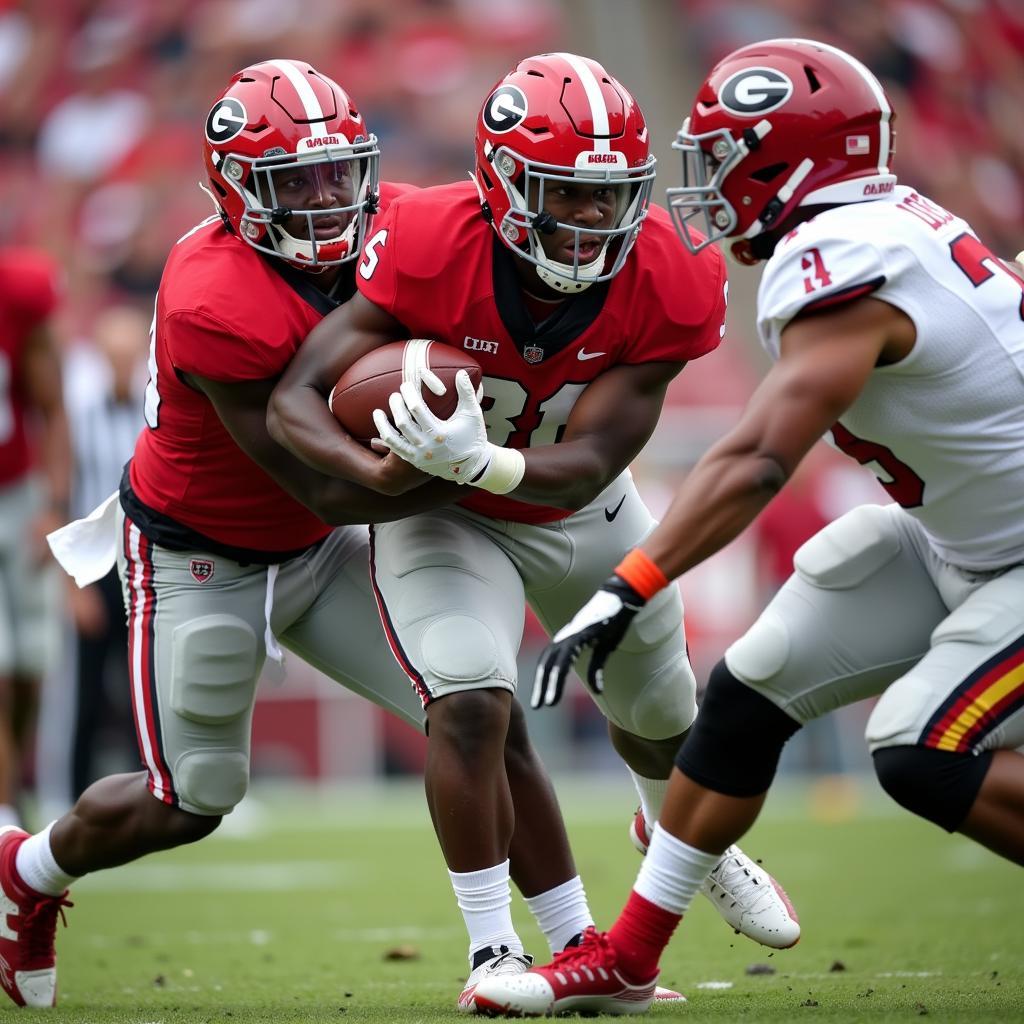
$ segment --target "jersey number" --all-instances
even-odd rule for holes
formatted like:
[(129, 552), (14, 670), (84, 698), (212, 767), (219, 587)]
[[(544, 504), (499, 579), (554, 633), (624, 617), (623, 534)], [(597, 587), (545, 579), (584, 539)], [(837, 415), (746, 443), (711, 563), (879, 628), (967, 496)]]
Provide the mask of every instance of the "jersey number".
[[(488, 439), (496, 445), (505, 446), (514, 432), (520, 429), (516, 421), (526, 409), (529, 393), (515, 380), (485, 376), (483, 380), (485, 396), (483, 406)], [(528, 433), (522, 448), (553, 444), (559, 442), (572, 409), (587, 384), (583, 383), (566, 383), (554, 394), (540, 403), (536, 409), (540, 419), (536, 427)]]
[(831, 276), (825, 265), (818, 247), (812, 247), (804, 252), (801, 259), (801, 269), (810, 273), (804, 279), (805, 294), (810, 294), (820, 288), (828, 287), (832, 282)]
[(388, 233), (388, 229), (381, 229), (372, 236), (365, 244), (362, 258), (359, 263), (358, 270), (361, 277), (367, 281), (371, 278), (379, 263), (379, 256), (376, 250), (386, 244)]
[(1023, 293), (1019, 309), (1020, 318), (1024, 322), (1024, 282), (1014, 273), (1007, 269), (1004, 265), (987, 247), (971, 234), (965, 232), (950, 242), (951, 258), (976, 288), (996, 275), (993, 266), (1011, 279)]
[(913, 469), (898, 459), (890, 449), (880, 444), (859, 438), (837, 422), (831, 429), (833, 440), (839, 449), (860, 464), (870, 468), (889, 495), (903, 508), (916, 508), (923, 504), (925, 483)]

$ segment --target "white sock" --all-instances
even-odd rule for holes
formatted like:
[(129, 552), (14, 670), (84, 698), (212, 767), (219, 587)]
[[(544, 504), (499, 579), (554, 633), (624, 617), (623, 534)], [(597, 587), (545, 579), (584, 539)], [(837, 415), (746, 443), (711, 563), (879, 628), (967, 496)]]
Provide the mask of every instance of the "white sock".
[(475, 951), (486, 946), (507, 946), (512, 952), (523, 952), (523, 946), (512, 925), (510, 906), (511, 901), (509, 860), (501, 864), (472, 872), (460, 873), (449, 871), (453, 888), (469, 934), (469, 954), (471, 965)]
[(77, 877), (66, 873), (58, 864), (53, 855), (50, 844), (50, 833), (55, 822), (51, 822), (46, 828), (25, 840), (18, 849), (16, 855), (16, 869), (23, 882), (37, 892), (52, 896), (61, 895)]
[(589, 908), (585, 891), (579, 875), (547, 891), (532, 897), (523, 898), (548, 942), (552, 955), (561, 952), (569, 941), (595, 922)]
[(649, 832), (651, 832), (658, 821), (668, 785), (668, 779), (649, 779), (639, 775), (631, 769), (628, 769), (640, 798), (642, 812)]
[(686, 844), (656, 824), (648, 850), (633, 888), (638, 894), (661, 908), (676, 914), (684, 914), (709, 872), (721, 858), (722, 854), (704, 852)]
[(20, 827), (21, 823), (20, 815), (15, 807), (9, 804), (0, 804), (0, 827), (13, 825)]

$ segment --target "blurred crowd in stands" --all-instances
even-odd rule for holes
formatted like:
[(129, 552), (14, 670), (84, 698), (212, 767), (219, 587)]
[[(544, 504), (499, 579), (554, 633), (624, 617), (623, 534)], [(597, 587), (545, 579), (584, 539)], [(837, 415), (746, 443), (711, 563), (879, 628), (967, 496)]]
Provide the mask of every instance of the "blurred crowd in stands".
[[(57, 336), (68, 353), (68, 394), (89, 393), (92, 379), (103, 379), (101, 336), (111, 307), (125, 307), (138, 315), (118, 318), (118, 330), (134, 330), (140, 381), (144, 384), (145, 328), (167, 251), (177, 238), (213, 210), (196, 183), (202, 178), (201, 127), (211, 102), (237, 68), (271, 56), (300, 57), (334, 77), (352, 94), (382, 145), (382, 177), (425, 185), (462, 178), (471, 166), (473, 127), (478, 105), (488, 86), (525, 54), (558, 49), (582, 49), (570, 17), (580, 5), (548, 0), (164, 0), (0, 0), (0, 246), (29, 245), (49, 253), (63, 271), (63, 298), (53, 320)], [(713, 62), (735, 47), (762, 37), (816, 37), (851, 50), (881, 77), (898, 112), (896, 169), (900, 178), (966, 217), (993, 250), (1012, 257), (1024, 244), (1024, 2), (1014, 0), (633, 0), (638, 20), (675, 2), (677, 34), (651, 55), (676, 83), (680, 119), (697, 83)], [(742, 629), (768, 587), (778, 585), (795, 544), (841, 508), (841, 487), (827, 477), (832, 464), (826, 462), (761, 526), (759, 548), (734, 564), (721, 585), (721, 637)], [(687, 370), (670, 394), (680, 412), (693, 400), (729, 411), (745, 401), (756, 374), (745, 345), (737, 344)], [(714, 581), (695, 582), (702, 599), (687, 598), (691, 633), (713, 632)], [(711, 414), (693, 434), (701, 446), (726, 427)], [(675, 481), (655, 464), (640, 473), (666, 492)], [(619, 66), (613, 52), (597, 54), (628, 86), (632, 68)], [(733, 314), (730, 337), (748, 339), (753, 329)], [(671, 163), (660, 171), (665, 183), (676, 181), (679, 167)], [(737, 605), (736, 590), (749, 582), (751, 601)], [(651, 132), (670, 133), (677, 125), (658, 124)], [(716, 637), (703, 660), (718, 657)], [(74, 786), (81, 786), (85, 772), (79, 765)]]

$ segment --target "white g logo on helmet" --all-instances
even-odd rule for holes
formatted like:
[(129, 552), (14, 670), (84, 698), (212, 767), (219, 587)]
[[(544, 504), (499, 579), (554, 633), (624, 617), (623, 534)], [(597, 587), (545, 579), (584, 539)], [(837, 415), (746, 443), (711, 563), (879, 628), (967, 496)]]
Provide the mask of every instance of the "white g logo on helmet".
[(780, 107), (790, 98), (793, 92), (793, 84), (787, 76), (776, 69), (764, 67), (742, 69), (729, 77), (723, 84), (719, 92), (719, 100), (724, 109), (739, 116), (759, 117)]

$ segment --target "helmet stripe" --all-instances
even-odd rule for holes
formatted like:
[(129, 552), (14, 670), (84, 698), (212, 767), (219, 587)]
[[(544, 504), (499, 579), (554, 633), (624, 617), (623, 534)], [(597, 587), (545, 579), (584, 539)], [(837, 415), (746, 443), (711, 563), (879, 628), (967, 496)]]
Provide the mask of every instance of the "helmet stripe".
[(890, 124), (892, 111), (880, 82), (876, 76), (861, 62), (850, 54), (831, 45), (814, 40), (800, 39), (792, 39), (791, 42), (806, 43), (823, 49), (844, 61), (860, 74), (876, 98), (881, 112), (879, 127), (880, 139), (878, 169), (879, 174), (889, 174), (888, 161), (891, 144), (891, 133)]
[(288, 80), (295, 90), (304, 109), (307, 121), (311, 123), (307, 126), (310, 135), (322, 129), (315, 123), (324, 121), (325, 117), (322, 107), (315, 93), (306, 76), (301, 73), (290, 60), (273, 59), (266, 62), (279, 70)]
[(578, 76), (590, 104), (595, 136), (603, 136), (593, 140), (595, 151), (606, 152), (610, 150), (609, 129), (609, 116), (600, 84), (586, 61), (575, 54), (562, 52), (552, 55), (564, 59)]

